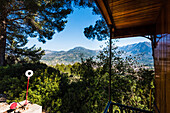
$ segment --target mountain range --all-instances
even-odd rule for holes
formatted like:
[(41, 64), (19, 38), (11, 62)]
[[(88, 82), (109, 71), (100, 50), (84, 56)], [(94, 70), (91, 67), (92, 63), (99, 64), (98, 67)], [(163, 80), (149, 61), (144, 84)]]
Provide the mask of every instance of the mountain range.
[(88, 58), (94, 56), (96, 56), (99, 51), (100, 50), (90, 50), (83, 47), (76, 47), (67, 51), (57, 51), (45, 50), (45, 54), (42, 58), (41, 61), (49, 65), (56, 65), (57, 63), (59, 64), (63, 63), (64, 64), (72, 64), (76, 62), (81, 62), (81, 58)]
[[(99, 50), (93, 50), (87, 49), (83, 47), (76, 47), (67, 51), (57, 51), (45, 50), (45, 55), (42, 57), (41, 62), (43, 62), (49, 65), (54, 65), (63, 63), (64, 64), (72, 64), (76, 62), (80, 62), (81, 61), (81, 57), (84, 58), (88, 58), (92, 56), (96, 56), (99, 52)], [(153, 66), (153, 61), (152, 52), (151, 43), (149, 42), (141, 42), (133, 44), (132, 44), (121, 47), (118, 47), (118, 50), (122, 50), (126, 52), (127, 55), (131, 55), (134, 56), (140, 54), (142, 54), (140, 59), (139, 62), (145, 65)]]
[(152, 47), (150, 42), (138, 42), (140, 43), (131, 44), (126, 46), (120, 47), (117, 48), (124, 51), (125, 51), (127, 55), (131, 55), (134, 56), (138, 55), (140, 58), (140, 60), (138, 60), (139, 63), (153, 67), (153, 60), (152, 51)]

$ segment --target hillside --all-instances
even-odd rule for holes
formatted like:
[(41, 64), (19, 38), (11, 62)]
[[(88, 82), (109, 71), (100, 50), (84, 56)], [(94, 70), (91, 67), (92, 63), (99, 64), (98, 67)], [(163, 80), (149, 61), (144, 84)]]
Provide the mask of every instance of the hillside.
[(137, 43), (125, 46), (121, 47), (119, 47), (119, 49), (123, 50), (129, 53), (136, 54), (141, 53), (145, 53), (147, 55), (151, 55), (152, 53), (151, 43), (149, 42), (141, 42)]
[(60, 63), (68, 64), (72, 64), (76, 62), (80, 62), (81, 61), (81, 57), (84, 58), (88, 58), (94, 56), (96, 56), (99, 51), (97, 50), (91, 50), (81, 47), (76, 47), (72, 49), (71, 49), (68, 51), (55, 51), (47, 50), (45, 51), (46, 55), (43, 56), (41, 60), (43, 62), (49, 65), (56, 65), (57, 63), (62, 64)]
[[(46, 55), (43, 56), (41, 60), (43, 62), (48, 64), (49, 65), (56, 65), (57, 63), (62, 64), (60, 63), (68, 64), (72, 64), (76, 62), (80, 62), (81, 61), (81, 57), (86, 58), (88, 58), (92, 56), (96, 56), (97, 55), (99, 51), (97, 50), (91, 50), (81, 47), (77, 47), (72, 49), (71, 49), (68, 51), (55, 51), (47, 50), (45, 51)], [(132, 55), (133, 56), (138, 54), (142, 54), (140, 58), (142, 59), (138, 61), (143, 64), (153, 66), (153, 62), (152, 53), (151, 43), (149, 42), (141, 42), (139, 43), (131, 44), (126, 46), (120, 47), (117, 49), (125, 51), (128, 55)]]
[(146, 65), (153, 66), (153, 61), (152, 52), (151, 43), (149, 42), (141, 42), (137, 43), (121, 47), (119, 47), (119, 49), (125, 51), (128, 55), (132, 55), (132, 56), (136, 55), (141, 54), (140, 57), (140, 58), (139, 62)]

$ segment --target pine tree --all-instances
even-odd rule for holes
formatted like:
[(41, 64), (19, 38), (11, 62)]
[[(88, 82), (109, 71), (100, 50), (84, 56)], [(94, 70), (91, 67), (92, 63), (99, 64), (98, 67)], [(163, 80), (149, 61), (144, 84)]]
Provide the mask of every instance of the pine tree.
[(73, 5), (74, 7), (83, 8), (87, 7), (89, 8), (93, 8), (93, 14), (99, 14), (99, 11), (95, 4), (93, 0), (0, 0), (0, 66), (4, 65), (5, 57), (5, 50), (6, 46), (11, 44), (11, 42), (17, 43), (18, 44), (15, 48), (22, 47), (26, 44), (28, 40), (26, 39), (29, 37), (33, 37), (38, 38), (39, 41), (45, 43), (47, 39), (48, 40), (52, 39), (53, 34), (54, 35), (55, 31), (59, 32), (63, 30), (67, 21), (67, 15), (73, 12)]
[(70, 14), (72, 11), (70, 4), (70, 1), (64, 0), (0, 0), (0, 66), (4, 65), (5, 55), (5, 48), (7, 43), (12, 42), (10, 41), (16, 42), (21, 45), (24, 45), (27, 40), (28, 37), (34, 37), (38, 38), (39, 41), (45, 43), (47, 39), (48, 40), (53, 38), (52, 37), (55, 32), (55, 30), (59, 32), (63, 30), (67, 21), (66, 19), (68, 14)]
[(84, 35), (89, 39), (97, 39), (99, 41), (106, 40), (109, 36), (109, 30), (106, 23), (104, 19), (101, 19), (97, 20), (94, 26), (90, 25), (90, 26), (85, 28), (84, 31)]
[(5, 64), (12, 65), (10, 64), (23, 63), (35, 63), (39, 62), (43, 55), (45, 55), (45, 51), (40, 48), (36, 48), (35, 45), (29, 48), (27, 47), (18, 47), (14, 44), (6, 46), (5, 62)]

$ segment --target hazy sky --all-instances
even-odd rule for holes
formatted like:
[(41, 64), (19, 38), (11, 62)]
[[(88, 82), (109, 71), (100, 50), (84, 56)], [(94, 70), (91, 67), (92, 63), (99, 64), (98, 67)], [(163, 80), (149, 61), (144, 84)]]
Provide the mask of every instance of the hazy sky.
[[(68, 16), (68, 22), (66, 25), (65, 29), (59, 33), (57, 33), (54, 35), (52, 40), (48, 40), (44, 45), (35, 38), (31, 39), (29, 37), (29, 41), (27, 45), (29, 47), (33, 46), (35, 43), (37, 47), (42, 47), (42, 49), (55, 50), (57, 51), (62, 50), (68, 50), (78, 46), (81, 46), (89, 49), (96, 50), (100, 49), (100, 46), (105, 44), (105, 41), (90, 40), (85, 37), (83, 33), (85, 27), (87, 27), (90, 25), (94, 25), (96, 20), (98, 20), (100, 17), (97, 15), (92, 15), (92, 9), (86, 8), (87, 9), (80, 8), (82, 9), (78, 9), (76, 8), (73, 13)], [(119, 42), (116, 43), (116, 45), (121, 46), (140, 42), (149, 41), (148, 39), (141, 37), (137, 37), (139, 38), (127, 38), (119, 39)]]

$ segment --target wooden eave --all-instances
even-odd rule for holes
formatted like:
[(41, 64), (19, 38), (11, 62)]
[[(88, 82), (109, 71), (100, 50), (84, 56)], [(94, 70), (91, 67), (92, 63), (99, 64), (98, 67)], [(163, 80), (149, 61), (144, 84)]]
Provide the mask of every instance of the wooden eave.
[(155, 25), (156, 21), (161, 9), (162, 4), (161, 0), (95, 0), (96, 3), (108, 26), (112, 25), (113, 27), (112, 32), (113, 30), (114, 36), (114, 38), (118, 38), (129, 37), (137, 36), (150, 35), (155, 34)]
[(102, 0), (95, 0), (98, 7), (100, 11), (103, 16), (103, 17), (106, 21), (107, 25), (112, 25), (113, 23), (112, 18), (111, 14), (112, 16), (111, 12), (109, 15), (109, 11), (110, 12), (108, 7), (105, 7), (108, 5), (105, 4), (106, 2)]

